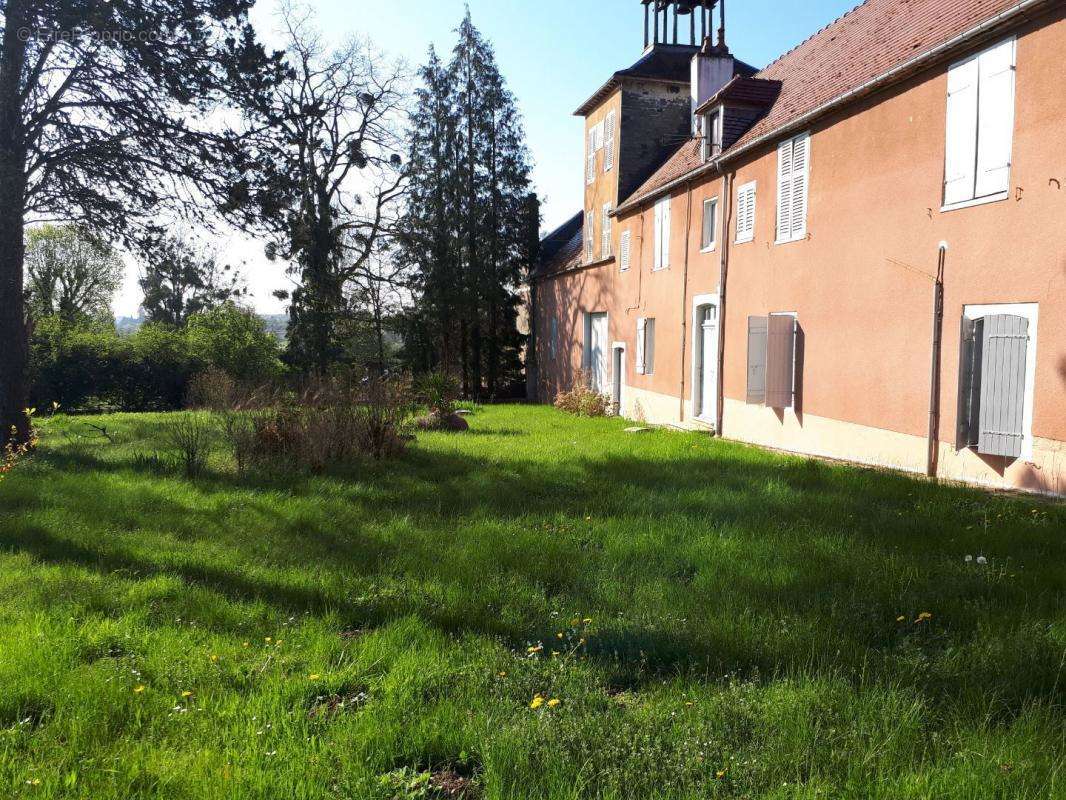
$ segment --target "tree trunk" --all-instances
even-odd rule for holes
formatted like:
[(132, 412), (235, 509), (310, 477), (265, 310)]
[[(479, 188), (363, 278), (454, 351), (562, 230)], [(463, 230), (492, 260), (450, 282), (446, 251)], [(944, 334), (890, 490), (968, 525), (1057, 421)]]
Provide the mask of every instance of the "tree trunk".
[(8, 5), (0, 72), (0, 444), (12, 439), (21, 443), (28, 439), (29, 421), (24, 412), (27, 402), (28, 341), (24, 300), (24, 222), (27, 186), (25, 172), (26, 157), (19, 87), (25, 56), (25, 43), (18, 34), (23, 18), (21, 4), (12, 2)]

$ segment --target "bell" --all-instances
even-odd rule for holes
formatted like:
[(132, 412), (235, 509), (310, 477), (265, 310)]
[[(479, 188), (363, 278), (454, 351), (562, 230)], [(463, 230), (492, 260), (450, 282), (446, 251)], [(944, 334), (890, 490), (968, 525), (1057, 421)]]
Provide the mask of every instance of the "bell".
[(679, 0), (676, 4), (676, 13), (679, 15), (687, 15), (693, 13), (696, 0)]

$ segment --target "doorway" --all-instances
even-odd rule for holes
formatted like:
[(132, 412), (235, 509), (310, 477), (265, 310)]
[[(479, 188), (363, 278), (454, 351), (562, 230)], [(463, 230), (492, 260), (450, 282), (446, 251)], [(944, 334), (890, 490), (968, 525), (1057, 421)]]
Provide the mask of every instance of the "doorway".
[(708, 303), (696, 306), (694, 331), (695, 335), (694, 404), (695, 416), (704, 423), (717, 425), (718, 397), (718, 341), (719, 331), (718, 310), (716, 305)]

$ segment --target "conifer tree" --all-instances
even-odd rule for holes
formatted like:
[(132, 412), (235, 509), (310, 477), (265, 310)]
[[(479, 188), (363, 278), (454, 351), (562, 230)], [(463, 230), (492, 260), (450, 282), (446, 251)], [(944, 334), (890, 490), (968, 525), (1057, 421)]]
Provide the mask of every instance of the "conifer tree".
[(461, 373), (464, 394), (495, 396), (520, 379), (522, 338), (517, 329), (518, 288), (529, 253), (530, 232), (538, 227), (538, 205), (530, 190), (530, 165), (515, 99), (507, 89), (491, 46), (474, 26), (469, 11), (457, 30), (458, 42), (445, 69), (433, 53), (421, 76), (424, 84), (420, 94), (412, 148), (412, 171), (415, 187), (408, 216), (409, 254), (419, 277), (416, 285), (421, 326), (437, 349), (431, 361)]

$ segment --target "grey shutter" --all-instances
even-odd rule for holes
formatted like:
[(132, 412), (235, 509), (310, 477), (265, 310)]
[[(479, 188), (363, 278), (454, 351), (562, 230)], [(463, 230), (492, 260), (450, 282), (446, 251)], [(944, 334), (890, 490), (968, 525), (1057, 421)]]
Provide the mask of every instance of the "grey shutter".
[(1029, 321), (1025, 318), (1012, 315), (992, 315), (984, 318), (981, 366), (982, 378), (979, 422), (980, 431), (978, 446), (979, 453), (1016, 458), (1022, 454), (1025, 436), (1024, 423), (1025, 379)]
[(792, 406), (795, 363), (795, 334), (796, 320), (790, 315), (774, 315), (769, 318), (766, 350), (767, 354), (765, 385), (765, 404), (773, 408), (784, 409)]
[(956, 449), (960, 450), (978, 445), (981, 380), (981, 361), (983, 320), (974, 320), (963, 317), (961, 328), (959, 390), (958, 421), (956, 441)]
[(748, 359), (747, 404), (761, 404), (765, 402), (766, 392), (766, 374), (768, 321), (766, 317), (748, 317)]
[(654, 374), (655, 348), (655, 319), (647, 319), (645, 325), (645, 374), (650, 375)]

